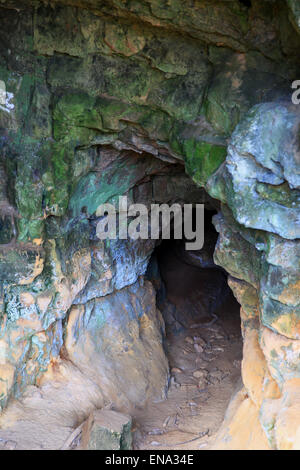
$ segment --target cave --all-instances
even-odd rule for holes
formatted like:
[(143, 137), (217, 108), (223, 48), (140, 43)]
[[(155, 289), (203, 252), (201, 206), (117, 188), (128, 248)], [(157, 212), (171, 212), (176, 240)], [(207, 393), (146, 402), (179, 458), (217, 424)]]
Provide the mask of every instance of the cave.
[(146, 276), (155, 285), (157, 305), (163, 317), (166, 329), (165, 346), (171, 372), (168, 399), (148, 407), (137, 414), (136, 421), (137, 430), (134, 442), (136, 449), (203, 449), (209, 445), (210, 437), (219, 429), (226, 409), (237, 383), (241, 378), (242, 341), (240, 322), (240, 306), (228, 285), (228, 276), (225, 270), (213, 262), (213, 254), (218, 235), (212, 223), (212, 218), (217, 210), (205, 210), (204, 225), (204, 244), (201, 250), (185, 250), (186, 239), (174, 240), (174, 230), (171, 230), (170, 239), (161, 241), (155, 249), (150, 260)]
[(189, 2), (146, 0), (125, 2), (117, 0), (1, 0), (0, 5), (0, 450), (128, 450), (137, 455), (139, 451), (220, 450), (300, 450), (300, 168), (299, 164), (300, 94), (300, 13), (298, 0), (196, 0)]

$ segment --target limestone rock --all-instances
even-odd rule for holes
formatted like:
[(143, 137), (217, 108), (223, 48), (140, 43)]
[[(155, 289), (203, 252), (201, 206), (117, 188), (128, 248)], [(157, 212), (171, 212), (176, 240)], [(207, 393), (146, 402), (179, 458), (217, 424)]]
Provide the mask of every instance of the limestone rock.
[(161, 399), (165, 394), (167, 385), (168, 369), (168, 364), (163, 348), (164, 324), (160, 313), (157, 309), (155, 303), (155, 292), (150, 282), (140, 279), (134, 284), (106, 296), (92, 300), (84, 304), (74, 305), (70, 312), (66, 329), (65, 347), (67, 355), (74, 364), (97, 384), (106, 400), (115, 404), (121, 410), (128, 410), (137, 405), (142, 406), (150, 399)]

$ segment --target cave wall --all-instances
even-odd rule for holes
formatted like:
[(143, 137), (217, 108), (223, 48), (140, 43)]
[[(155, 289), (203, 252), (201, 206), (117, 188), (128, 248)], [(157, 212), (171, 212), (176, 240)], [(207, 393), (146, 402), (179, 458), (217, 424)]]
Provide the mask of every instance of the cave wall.
[[(294, 444), (300, 374), (299, 345), (299, 107), (291, 105), (291, 83), (300, 76), (299, 51), (299, 9), (297, 1), (253, 0), (250, 7), (239, 1), (200, 0), (187, 2), (165, 1), (20, 1), (3, 0), (0, 6), (0, 78), (6, 85), (6, 102), (0, 105), (0, 213), (2, 217), (0, 236), (0, 402), (3, 410), (14, 397), (20, 397), (28, 386), (40, 383), (45, 373), (69, 360), (98, 385), (103, 404), (111, 399), (121, 409), (144, 404), (147, 400), (164, 396), (168, 379), (168, 366), (163, 350), (163, 322), (155, 305), (153, 288), (142, 279), (155, 244), (151, 240), (132, 243), (120, 239), (110, 244), (99, 241), (95, 235), (97, 205), (106, 202), (116, 203), (118, 196), (127, 195), (134, 202), (210, 202), (208, 194), (221, 202), (221, 210), (215, 218), (215, 225), (220, 234), (214, 260), (229, 272), (231, 287), (240, 303), (244, 341), (243, 380), (246, 391), (242, 404), (265, 432), (270, 447), (291, 448)], [(233, 439), (238, 433), (228, 426), (220, 438), (220, 446)]]

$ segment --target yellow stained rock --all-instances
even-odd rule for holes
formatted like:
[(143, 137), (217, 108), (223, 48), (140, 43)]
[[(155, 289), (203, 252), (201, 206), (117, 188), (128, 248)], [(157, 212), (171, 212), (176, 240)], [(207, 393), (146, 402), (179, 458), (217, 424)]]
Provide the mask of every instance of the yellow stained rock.
[(20, 302), (26, 307), (28, 307), (34, 304), (35, 300), (33, 296), (33, 295), (28, 292), (23, 292), (25, 293), (21, 293), (20, 298)]
[(271, 450), (266, 436), (259, 421), (259, 410), (253, 402), (248, 396), (244, 388), (233, 397), (229, 406), (223, 423), (219, 431), (213, 446), (212, 445), (212, 450)]

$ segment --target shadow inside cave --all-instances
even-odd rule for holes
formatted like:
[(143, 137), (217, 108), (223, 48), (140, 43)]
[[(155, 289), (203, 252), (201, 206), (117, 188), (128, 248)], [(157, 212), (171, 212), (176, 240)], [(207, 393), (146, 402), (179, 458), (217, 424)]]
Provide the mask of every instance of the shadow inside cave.
[(229, 329), (236, 329), (240, 334), (240, 318), (239, 311), (240, 307), (227, 283), (227, 274), (225, 270), (214, 263), (213, 255), (218, 236), (211, 219), (216, 211), (210, 210), (205, 210), (204, 231), (204, 244), (201, 250), (186, 250), (186, 239), (175, 240), (172, 229), (170, 240), (162, 240), (155, 250), (149, 265), (148, 276), (154, 283), (157, 291), (157, 304), (163, 315), (168, 333), (199, 327), (206, 328), (218, 323), (226, 334), (226, 325)]

